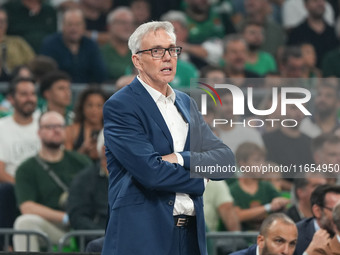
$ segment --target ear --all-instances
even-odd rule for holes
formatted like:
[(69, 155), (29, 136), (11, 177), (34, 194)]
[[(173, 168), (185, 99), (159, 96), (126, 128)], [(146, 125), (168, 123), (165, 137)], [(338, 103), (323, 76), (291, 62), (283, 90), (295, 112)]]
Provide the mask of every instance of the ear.
[(137, 54), (133, 54), (132, 57), (132, 61), (134, 65), (137, 70), (141, 70), (140, 56)]
[(46, 92), (45, 90), (42, 96), (47, 100), (51, 99), (50, 98), (50, 90), (46, 90)]
[(258, 248), (262, 250), (264, 247), (265, 240), (264, 236), (259, 234), (257, 237), (257, 245), (260, 247)]
[(317, 205), (314, 204), (312, 207), (312, 212), (315, 217), (315, 218), (320, 219), (322, 215), (322, 208)]
[(299, 189), (298, 188), (296, 192), (298, 196), (298, 198), (295, 198), (300, 200), (303, 199), (304, 190), (300, 188)]

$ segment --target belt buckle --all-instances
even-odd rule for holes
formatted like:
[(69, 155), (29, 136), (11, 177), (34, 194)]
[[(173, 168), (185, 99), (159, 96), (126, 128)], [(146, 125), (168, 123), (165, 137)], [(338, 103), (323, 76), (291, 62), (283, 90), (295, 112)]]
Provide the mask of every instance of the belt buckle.
[(178, 218), (177, 221), (176, 226), (178, 227), (182, 227), (187, 225), (188, 221), (188, 219), (186, 218)]

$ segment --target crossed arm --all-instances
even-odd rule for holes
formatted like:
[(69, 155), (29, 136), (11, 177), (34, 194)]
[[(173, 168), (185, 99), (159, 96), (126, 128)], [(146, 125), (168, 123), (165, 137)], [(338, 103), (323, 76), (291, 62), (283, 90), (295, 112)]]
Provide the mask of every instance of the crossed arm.
[[(134, 178), (146, 188), (171, 192), (178, 192), (196, 195), (202, 195), (204, 190), (204, 184), (203, 179), (195, 178), (190, 178), (190, 165), (191, 157), (196, 158), (195, 162), (199, 162), (207, 158), (213, 159), (217, 157), (229, 157), (231, 152), (222, 142), (216, 146), (216, 137), (209, 142), (210, 134), (206, 134), (205, 125), (202, 126), (204, 130), (203, 134), (198, 134), (200, 138), (207, 138), (205, 143), (202, 143), (201, 150), (196, 152), (185, 151), (180, 153), (184, 160), (184, 167), (177, 164), (177, 156), (173, 153), (162, 155), (155, 151), (154, 147), (147, 135), (142, 122), (136, 112), (126, 107), (117, 101), (112, 100), (104, 106), (104, 130), (106, 145), (109, 150), (121, 164)], [(196, 122), (203, 121), (203, 119), (197, 119)]]

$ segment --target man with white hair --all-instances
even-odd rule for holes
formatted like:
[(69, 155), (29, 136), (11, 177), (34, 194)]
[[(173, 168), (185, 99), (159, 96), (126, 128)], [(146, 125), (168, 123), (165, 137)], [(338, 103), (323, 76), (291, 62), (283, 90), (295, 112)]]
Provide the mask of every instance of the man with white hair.
[(107, 23), (109, 34), (109, 42), (101, 47), (101, 52), (108, 71), (108, 79), (115, 81), (127, 73), (127, 69), (132, 69), (133, 65), (131, 61), (131, 53), (128, 47), (128, 40), (134, 29), (134, 19), (132, 11), (127, 7), (119, 7), (110, 12), (107, 18)]
[(201, 165), (234, 165), (234, 158), (231, 150), (218, 139), (204, 121), (192, 99), (184, 93), (173, 89), (169, 85), (176, 73), (177, 59), (181, 52), (181, 47), (177, 46), (173, 26), (168, 22), (150, 22), (139, 26), (129, 39), (129, 47), (132, 53), (132, 61), (138, 72), (138, 76), (129, 84), (113, 95), (104, 106), (104, 133), (109, 175), (109, 202), (110, 214), (102, 254), (137, 255), (207, 255), (202, 195), (205, 188), (205, 181), (200, 178), (190, 178), (190, 167)]

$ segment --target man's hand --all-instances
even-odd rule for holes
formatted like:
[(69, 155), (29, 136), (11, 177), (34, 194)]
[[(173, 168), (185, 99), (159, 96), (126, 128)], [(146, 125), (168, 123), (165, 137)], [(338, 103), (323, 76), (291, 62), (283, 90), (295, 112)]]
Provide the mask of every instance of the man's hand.
[(278, 197), (274, 198), (271, 202), (271, 211), (273, 211), (273, 212), (281, 210), (285, 208), (286, 206), (290, 201), (289, 199), (281, 197)]
[(307, 248), (305, 252), (309, 255), (313, 255), (314, 254), (316, 249), (319, 249), (327, 246), (327, 244), (330, 240), (330, 236), (328, 232), (327, 231), (323, 229), (318, 229), (320, 230), (316, 231), (310, 244)]
[(167, 161), (171, 163), (178, 163), (178, 161), (177, 157), (175, 153), (171, 153), (173, 154), (170, 154), (162, 156), (162, 160), (165, 161)]

